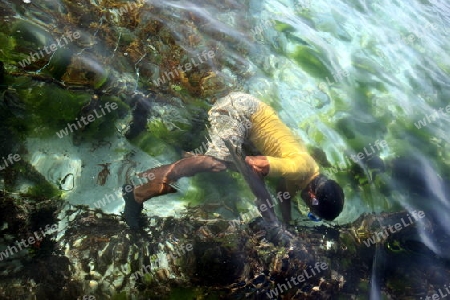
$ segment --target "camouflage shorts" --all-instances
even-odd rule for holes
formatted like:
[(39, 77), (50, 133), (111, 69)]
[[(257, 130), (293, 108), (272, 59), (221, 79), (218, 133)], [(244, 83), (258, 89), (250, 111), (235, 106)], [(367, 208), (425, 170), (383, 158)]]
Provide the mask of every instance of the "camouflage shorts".
[(256, 112), (261, 102), (256, 98), (248, 94), (237, 92), (233, 92), (217, 101), (208, 113), (209, 117), (210, 127), (208, 128), (210, 139), (208, 142), (208, 148), (205, 155), (209, 155), (225, 161), (232, 161), (229, 151), (223, 141), (228, 139), (234, 145), (239, 148), (247, 141), (252, 124), (250, 120), (251, 116)]

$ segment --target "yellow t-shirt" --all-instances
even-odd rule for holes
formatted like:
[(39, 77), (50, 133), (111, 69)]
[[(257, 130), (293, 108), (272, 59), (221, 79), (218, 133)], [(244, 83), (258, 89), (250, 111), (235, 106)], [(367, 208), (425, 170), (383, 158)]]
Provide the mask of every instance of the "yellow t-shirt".
[(268, 176), (282, 176), (287, 180), (288, 185), (295, 185), (302, 190), (313, 178), (319, 174), (319, 167), (315, 161), (308, 153), (300, 138), (294, 135), (292, 131), (279, 119), (275, 111), (269, 106), (261, 102), (256, 112), (251, 117), (252, 126), (250, 129), (250, 134), (249, 139), (262, 154), (267, 157), (270, 165), (270, 170)]

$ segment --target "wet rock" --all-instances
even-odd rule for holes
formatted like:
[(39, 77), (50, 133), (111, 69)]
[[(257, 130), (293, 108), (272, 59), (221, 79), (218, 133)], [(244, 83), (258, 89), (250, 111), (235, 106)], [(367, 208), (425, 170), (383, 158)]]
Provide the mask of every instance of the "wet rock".
[(5, 89), (4, 83), (5, 75), (5, 71), (4, 64), (1, 60), (0, 63), (0, 91), (4, 89)]
[[(67, 291), (78, 291), (80, 295), (88, 293), (100, 298), (117, 293), (129, 294), (138, 286), (140, 291), (138, 299), (169, 297), (173, 288), (201, 284), (203, 293), (212, 293), (219, 288), (228, 298), (245, 299), (264, 295), (290, 280), (292, 286), (281, 294), (286, 297), (329, 299), (334, 295), (345, 295), (349, 297), (369, 274), (375, 247), (367, 247), (363, 241), (373, 232), (402, 218), (407, 218), (407, 212), (363, 216), (350, 226), (338, 228), (324, 227), (301, 227), (292, 242), (291, 249), (269, 243), (255, 226), (253, 231), (244, 224), (239, 231), (220, 225), (227, 220), (205, 220), (187, 216), (182, 219), (153, 217), (152, 226), (140, 233), (130, 232), (119, 216), (91, 211), (86, 206), (73, 206), (67, 205), (58, 213), (61, 219), (60, 228), (63, 234), (59, 235), (54, 250), (66, 249), (61, 258), (61, 267), (70, 269), (72, 273), (63, 280), (43, 270), (45, 280), (59, 287), (65, 286)], [(412, 224), (381, 242), (388, 246), (396, 244), (396, 251), (386, 252), (393, 264), (398, 254), (404, 251), (417, 234), (416, 227), (429, 231), (433, 228), (431, 223)], [(439, 281), (450, 274), (437, 260), (425, 267), (436, 276), (427, 278), (430, 282)], [(32, 277), (36, 284), (32, 289), (37, 296), (55, 292), (44, 287), (42, 278)], [(388, 281), (387, 286), (396, 294), (402, 293), (390, 279), (396, 276), (387, 274)], [(13, 290), (20, 295), (21, 291), (3, 284), (0, 295), (5, 296)], [(400, 269), (395, 273), (399, 275), (415, 270), (399, 262)], [(307, 280), (297, 285), (290, 279), (304, 276)], [(40, 268), (56, 268), (56, 264), (41, 263)], [(27, 213), (20, 209), (11, 216), (16, 220), (19, 211), (26, 217)], [(15, 274), (27, 273), (28, 267), (17, 270)], [(4, 230), (14, 225), (10, 220)], [(417, 271), (425, 266), (416, 263)], [(393, 266), (384, 271), (390, 274), (393, 270)]]
[(23, 118), (25, 113), (25, 104), (21, 99), (16, 90), (12, 89), (8, 89), (3, 92), (2, 97), (3, 95), (3, 102), (6, 106), (9, 111), (10, 111), (16, 116), (20, 118)]
[(138, 94), (133, 97), (131, 102), (132, 110), (132, 115), (133, 119), (129, 126), (129, 128), (125, 135), (127, 139), (132, 139), (138, 136), (142, 132), (146, 130), (147, 126), (147, 119), (150, 111), (152, 99), (151, 101), (151, 95), (150, 97), (143, 95)]

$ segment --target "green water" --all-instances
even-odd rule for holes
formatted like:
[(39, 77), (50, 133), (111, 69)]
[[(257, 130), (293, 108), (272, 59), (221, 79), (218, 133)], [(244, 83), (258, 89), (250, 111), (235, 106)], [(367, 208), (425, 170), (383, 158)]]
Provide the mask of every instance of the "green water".
[[(0, 110), (2, 126), (2, 158), (18, 149), (14, 145), (28, 145), (28, 160), (44, 166), (53, 158), (43, 148), (47, 138), (53, 138), (51, 147), (63, 163), (80, 171), (78, 185), (71, 191), (62, 193), (73, 204), (93, 204), (90, 195), (95, 198), (114, 188), (117, 195), (121, 183), (120, 168), (113, 164), (132, 149), (142, 154), (140, 170), (180, 158), (181, 152), (199, 148), (205, 140), (207, 113), (215, 97), (227, 90), (241, 90), (256, 96), (276, 109), (281, 119), (303, 139), (325, 173), (342, 185), (346, 196), (344, 211), (334, 224), (350, 223), (366, 212), (425, 210), (430, 218), (448, 233), (450, 161), (448, 132), (450, 112), (449, 100), (450, 46), (450, 5), (443, 0), (421, 1), (367, 1), (252, 0), (248, 1), (198, 1), (130, 2), (120, 10), (114, 1), (71, 2), (67, 1), (3, 1), (0, 5), (0, 60), (4, 65), (6, 75), (0, 77), (0, 90), (4, 104)], [(206, 176), (180, 180), (181, 194), (167, 196), (168, 200), (149, 204), (149, 211), (160, 209), (161, 215), (176, 215), (176, 210), (184, 204), (221, 203), (246, 211), (249, 207), (233, 200), (239, 196), (251, 203), (252, 196), (238, 177)], [(117, 103), (118, 109), (95, 122), (82, 133), (75, 132), (73, 141), (56, 140), (55, 134), (78, 116), (79, 111), (89, 104), (93, 93), (99, 94), (101, 103)], [(126, 143), (123, 134), (134, 104), (129, 98), (136, 93), (150, 94), (155, 101), (144, 133)], [(103, 188), (95, 184), (95, 178), (102, 168), (97, 165), (112, 162), (111, 171), (114, 182), (108, 181)], [(448, 257), (446, 249), (441, 249), (435, 238), (422, 235), (422, 242), (436, 254)], [(169, 79), (168, 73), (181, 65), (189, 78)], [(48, 195), (56, 192), (45, 185), (28, 190), (31, 194)], [(116, 213), (123, 210), (123, 201), (116, 201), (103, 210)], [(65, 152), (80, 159), (67, 163), (61, 158)], [(215, 80), (206, 81), (208, 72), (214, 73)], [(178, 106), (165, 107), (161, 102), (174, 103)], [(144, 162), (145, 154), (153, 159)], [(63, 173), (53, 183), (65, 177)], [(19, 188), (26, 192), (28, 185)]]

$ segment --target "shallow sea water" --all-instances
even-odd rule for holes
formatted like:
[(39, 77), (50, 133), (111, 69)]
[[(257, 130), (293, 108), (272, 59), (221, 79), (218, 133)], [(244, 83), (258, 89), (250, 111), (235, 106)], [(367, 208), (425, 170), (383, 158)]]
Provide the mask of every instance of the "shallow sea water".
[[(42, 133), (25, 134), (26, 158), (48, 181), (57, 184), (67, 177), (74, 182), (61, 189), (65, 200), (74, 205), (82, 204), (97, 209), (94, 203), (111, 193), (115, 199), (99, 208), (104, 212), (119, 214), (124, 208), (119, 189), (129, 174), (179, 159), (181, 152), (201, 148), (207, 110), (214, 97), (215, 86), (210, 95), (204, 85), (199, 96), (175, 80), (165, 90), (154, 84), (181, 61), (169, 60), (172, 45), (183, 50), (183, 66), (205, 60), (208, 50), (213, 54), (206, 63), (221, 83), (248, 92), (274, 107), (283, 121), (302, 138), (311, 150), (320, 149), (327, 157), (320, 161), (323, 172), (343, 185), (346, 198), (344, 210), (332, 225), (348, 225), (365, 213), (395, 212), (405, 210), (411, 213), (425, 211), (425, 217), (439, 229), (432, 231), (450, 235), (450, 158), (448, 129), (450, 124), (450, 56), (450, 4), (443, 0), (417, 1), (327, 1), (295, 0), (203, 1), (128, 2), (128, 7), (138, 11), (144, 4), (154, 8), (134, 18), (114, 7), (114, 1), (89, 1), (84, 4), (59, 1), (1, 1), (2, 26), (14, 25), (23, 42), (10, 42), (11, 28), (2, 28), (0, 55), (7, 73), (50, 74), (66, 84), (94, 81), (94, 85), (106, 86), (104, 78), (110, 76), (117, 84), (111, 84), (103, 93), (119, 97), (121, 93), (165, 93), (168, 102), (174, 101), (187, 110), (152, 104), (153, 115), (148, 117), (148, 130), (158, 132), (155, 143), (148, 147), (144, 140), (132, 144), (122, 135), (131, 118), (128, 113), (120, 113), (106, 126), (115, 133), (102, 135), (106, 127), (98, 127), (97, 142), (73, 142), (71, 134), (63, 138)], [(180, 191), (145, 203), (145, 214), (163, 217), (181, 215), (187, 203), (219, 203), (251, 209), (252, 197), (242, 182), (236, 189), (233, 181), (205, 177), (181, 179), (178, 184)], [(16, 63), (41, 50), (33, 45), (51, 45), (61, 24), (60, 33), (69, 30), (80, 33), (81, 38), (39, 59), (39, 64), (23, 68)], [(382, 299), (383, 271), (387, 264), (383, 251), (376, 249), (367, 297), (357, 299)], [(427, 263), (428, 256), (450, 258), (442, 236), (436, 236), (427, 231), (419, 232), (419, 242), (427, 247), (422, 262)], [(67, 52), (79, 58), (79, 63), (92, 73), (58, 73), (58, 67)], [(40, 86), (16, 75), (7, 85), (20, 91), (20, 97), (36, 97), (32, 90)], [(307, 211), (302, 205), (295, 215), (301, 224), (316, 226), (303, 216)], [(29, 124), (47, 126), (43, 113), (36, 113)], [(159, 36), (151, 36), (158, 30), (149, 28), (155, 19), (167, 29)], [(25, 104), (29, 113), (46, 106), (30, 101)], [(40, 97), (61, 101), (61, 96), (42, 90)], [(104, 167), (108, 163), (108, 176), (104, 184), (99, 184), (99, 175)], [(33, 184), (25, 180), (16, 186), (17, 191), (25, 192)], [(216, 211), (229, 219), (236, 217), (221, 208)], [(88, 85), (81, 85), (88, 95), (95, 89)], [(131, 46), (137, 37), (141, 48)], [(191, 86), (200, 80), (189, 78)], [(450, 283), (449, 279), (434, 291)], [(234, 203), (237, 196), (243, 203)], [(422, 291), (421, 297), (430, 291)]]

